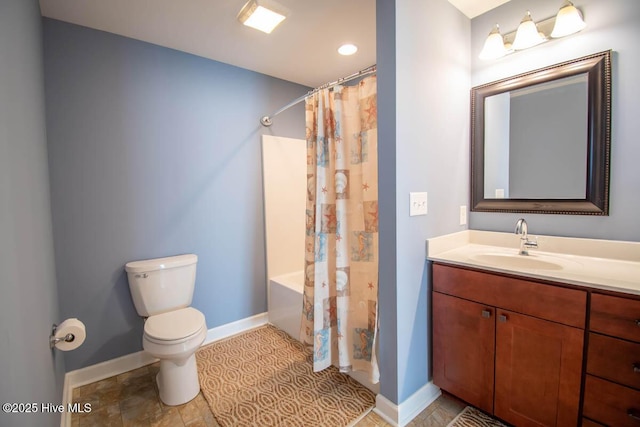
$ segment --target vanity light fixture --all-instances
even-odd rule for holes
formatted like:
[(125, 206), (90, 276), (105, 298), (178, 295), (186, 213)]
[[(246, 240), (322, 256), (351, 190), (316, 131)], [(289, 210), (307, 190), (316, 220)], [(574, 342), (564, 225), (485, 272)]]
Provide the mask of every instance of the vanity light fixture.
[(546, 37), (539, 32), (536, 24), (533, 20), (529, 11), (528, 10), (517, 29), (515, 38), (513, 45), (514, 50), (523, 50), (537, 45), (546, 41)]
[(288, 12), (284, 7), (273, 1), (269, 0), (249, 0), (238, 13), (237, 18), (242, 24), (262, 31), (268, 34), (287, 17)]
[(575, 7), (571, 1), (565, 0), (556, 17), (555, 24), (550, 37), (557, 38), (564, 37), (578, 32), (585, 28), (586, 25), (579, 10)]
[(558, 38), (577, 33), (586, 27), (586, 25), (579, 10), (568, 0), (564, 0), (556, 16), (547, 19), (538, 23), (534, 22), (529, 11), (527, 13), (516, 30), (502, 36), (497, 23), (495, 27), (489, 34), (479, 55), (480, 59), (496, 59), (511, 53), (517, 50), (521, 50), (538, 45), (552, 38)]
[(499, 30), (499, 26), (497, 23), (490, 33), (485, 42), (482, 50), (479, 55), (480, 59), (496, 59), (505, 55), (510, 52), (505, 46), (503, 37)]

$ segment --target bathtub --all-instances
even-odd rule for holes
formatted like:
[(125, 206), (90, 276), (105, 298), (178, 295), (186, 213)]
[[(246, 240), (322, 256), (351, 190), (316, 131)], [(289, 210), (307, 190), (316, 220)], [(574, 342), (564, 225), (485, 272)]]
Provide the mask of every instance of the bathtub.
[[(300, 271), (282, 275), (271, 278), (268, 282), (268, 312), (269, 322), (280, 329), (284, 331), (293, 338), (299, 341), (299, 335), (302, 311), (303, 292), (304, 282), (304, 273), (301, 269)], [(348, 375), (375, 393), (379, 394), (379, 384), (374, 384), (369, 381), (368, 376), (364, 372), (349, 372)]]
[(294, 339), (299, 340), (299, 334), (302, 311), (302, 306), (304, 279), (303, 270), (274, 277), (269, 280), (268, 293), (268, 315), (270, 323), (289, 334)]

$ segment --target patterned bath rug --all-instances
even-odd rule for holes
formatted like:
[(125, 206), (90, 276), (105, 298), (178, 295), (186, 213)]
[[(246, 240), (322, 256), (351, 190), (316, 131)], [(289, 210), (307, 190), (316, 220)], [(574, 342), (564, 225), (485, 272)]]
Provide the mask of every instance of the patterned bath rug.
[(241, 426), (285, 426), (289, 427), (328, 426), (337, 427), (350, 425), (373, 407), (376, 398), (373, 393), (347, 375), (340, 373), (334, 366), (314, 374), (312, 367), (312, 353), (303, 345), (272, 325), (267, 325), (204, 347), (196, 353), (201, 389), (217, 421), (222, 427)]
[(446, 426), (449, 427), (506, 427), (506, 425), (496, 420), (473, 407), (467, 406), (459, 415)]

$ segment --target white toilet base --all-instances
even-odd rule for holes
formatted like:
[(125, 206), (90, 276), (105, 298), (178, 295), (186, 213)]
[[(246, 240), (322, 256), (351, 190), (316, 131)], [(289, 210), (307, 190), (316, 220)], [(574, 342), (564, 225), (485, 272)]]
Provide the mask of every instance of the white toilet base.
[(164, 404), (171, 406), (181, 405), (191, 400), (197, 396), (200, 390), (197, 370), (196, 357), (194, 352), (182, 365), (177, 365), (174, 361), (165, 359), (160, 361), (160, 370), (156, 378), (160, 398)]

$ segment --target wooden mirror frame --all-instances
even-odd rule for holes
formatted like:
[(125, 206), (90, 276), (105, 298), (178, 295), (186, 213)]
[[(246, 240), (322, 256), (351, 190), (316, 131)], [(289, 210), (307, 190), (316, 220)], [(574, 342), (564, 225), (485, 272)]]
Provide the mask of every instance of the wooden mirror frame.
[[(471, 163), (470, 168), (471, 190), (471, 212), (505, 212), (559, 214), (608, 215), (609, 199), (610, 139), (611, 107), (611, 51), (609, 50), (518, 75), (472, 88), (471, 93)], [(584, 199), (485, 199), (484, 194), (484, 112), (485, 97), (583, 73), (587, 73), (588, 103), (587, 159), (586, 194)]]

